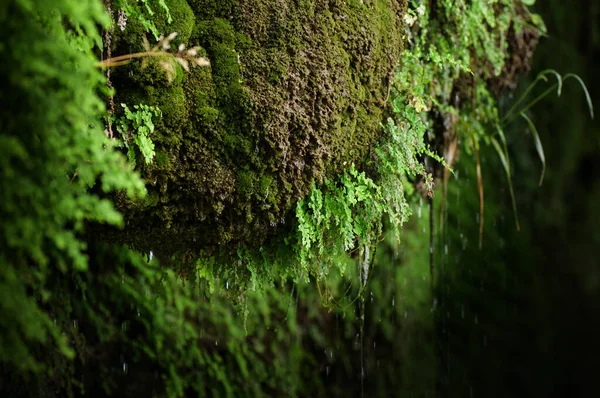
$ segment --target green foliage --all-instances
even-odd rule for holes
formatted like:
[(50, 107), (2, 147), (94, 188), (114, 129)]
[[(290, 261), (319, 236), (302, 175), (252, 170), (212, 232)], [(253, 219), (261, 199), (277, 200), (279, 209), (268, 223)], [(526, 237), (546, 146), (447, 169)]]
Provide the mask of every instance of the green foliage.
[(133, 144), (135, 144), (141, 153), (146, 164), (151, 163), (155, 155), (154, 146), (151, 137), (154, 131), (154, 125), (152, 121), (152, 116), (161, 117), (162, 113), (158, 107), (142, 104), (134, 105), (135, 111), (131, 111), (126, 104), (121, 104), (124, 111), (124, 115), (116, 120), (117, 131), (121, 134), (122, 140), (119, 142), (127, 148), (127, 155), (131, 164), (135, 167), (136, 163), (135, 149)]
[[(165, 2), (165, 0), (115, 0), (115, 7), (125, 13), (126, 17), (137, 20), (142, 25), (146, 32), (150, 32), (157, 41), (162, 33), (163, 35), (167, 32), (160, 32), (154, 21), (155, 12), (150, 2), (155, 3), (155, 6), (159, 6), (165, 14), (167, 19), (167, 23), (171, 24), (172, 20), (169, 8)], [(122, 22), (127, 26), (126, 25), (126, 21)]]
[[(361, 336), (364, 328), (366, 283), (375, 257), (388, 261), (371, 293), (395, 306), (384, 314), (396, 318), (415, 308), (426, 308), (431, 296), (425, 285), (426, 262), (412, 269), (396, 267), (391, 259), (373, 253), (382, 239), (386, 250), (399, 251), (399, 235), (411, 212), (408, 201), (416, 180), (424, 181), (427, 193), (433, 195), (433, 177), (422, 161), (427, 156), (451, 168), (425, 144), (435, 130), (434, 110), (450, 117), (476, 150), (479, 140), (500, 145), (488, 128), (498, 117), (496, 101), (482, 79), (472, 86), (476, 107), (458, 107), (451, 95), (464, 77), (497, 78), (506, 60), (506, 36), (513, 18), (525, 24), (512, 1), (439, 1), (436, 16), (419, 0), (405, 16), (411, 48), (404, 52), (391, 95), (394, 115), (381, 125), (388, 86), (385, 80), (398, 56), (400, 2), (376, 1), (370, 7), (355, 1), (322, 12), (312, 2), (257, 3), (255, 8), (228, 2), (154, 2), (162, 12), (156, 19), (149, 0), (113, 2), (139, 25), (117, 37), (117, 49), (140, 44), (143, 30), (157, 34), (162, 23), (180, 24), (180, 43), (211, 58), (211, 67), (178, 74), (186, 63), (172, 63), (172, 78), (164, 78), (164, 69), (131, 65), (112, 75), (124, 113), (116, 122), (130, 165), (102, 133), (103, 104), (95, 94), (106, 90), (93, 53), (102, 45), (95, 24), (108, 25), (98, 2), (37, 1), (35, 13), (26, 1), (18, 1), (7, 18), (0, 7), (0, 33), (10, 41), (0, 52), (7, 61), (0, 66), (0, 75), (10, 86), (0, 97), (9, 107), (1, 109), (0, 275), (0, 361), (14, 368), (19, 381), (36, 380), (49, 391), (85, 393), (98, 386), (83, 375), (98, 375), (104, 392), (133, 396), (323, 395), (321, 375), (313, 371), (334, 322), (320, 308), (318, 300), (349, 307), (361, 296)], [(115, 241), (135, 240), (139, 247), (156, 248), (162, 260), (173, 260), (161, 266), (128, 248), (98, 242), (108, 236)], [(142, 180), (132, 171), (138, 149), (145, 161), (144, 174), (152, 182), (148, 199), (126, 200), (118, 191), (143, 194)], [(126, 223), (106, 198), (110, 193), (127, 211), (128, 230), (120, 234), (112, 228)], [(101, 223), (112, 225), (105, 236), (87, 235), (84, 227)], [(414, 297), (394, 288), (405, 278), (416, 285)], [(356, 317), (350, 313), (341, 333), (356, 336)], [(394, 328), (382, 327), (383, 342), (394, 345)], [(295, 293), (307, 291), (304, 304), (290, 305)], [(294, 206), (296, 219), (275, 231)], [(412, 320), (428, 331), (429, 315)], [(362, 277), (361, 283), (345, 290), (342, 282)], [(302, 283), (311, 276), (318, 281), (317, 289)], [(401, 358), (415, 359), (422, 353), (415, 349)], [(435, 379), (430, 371), (425, 379), (430, 387)], [(340, 368), (355, 360), (348, 354)], [(407, 325), (401, 336), (413, 338)], [(273, 237), (282, 231), (290, 233), (280, 239)]]
[(380, 238), (386, 221), (394, 233), (399, 234), (403, 224), (408, 218), (410, 211), (404, 191), (412, 189), (410, 180), (417, 176), (423, 177), (426, 183), (429, 195), (433, 195), (433, 179), (419, 159), (424, 153), (442, 160), (430, 152), (424, 142), (426, 128), (415, 109), (398, 105), (395, 109), (397, 116), (396, 122), (390, 118), (385, 126), (386, 135), (380, 144), (373, 150), (377, 156), (374, 162), (376, 170), (376, 179), (370, 178), (363, 172), (358, 172), (354, 165), (336, 181), (326, 179), (322, 187), (313, 186), (307, 198), (299, 201), (296, 208), (299, 260), (302, 268), (319, 279), (323, 278), (338, 257), (343, 253), (354, 249), (358, 246), (363, 253), (364, 248), (374, 246)]
[(100, 119), (104, 112), (104, 105), (95, 92), (101, 90), (104, 80), (89, 52), (81, 52), (73, 36), (84, 34), (95, 42), (100, 42), (97, 26), (106, 26), (109, 21), (98, 1), (18, 1), (0, 6), (0, 33), (2, 37), (0, 75), (5, 87), (0, 92), (2, 129), (0, 135), (0, 262), (0, 361), (21, 370), (41, 370), (52, 365), (42, 360), (46, 351), (35, 349), (42, 346), (72, 359), (74, 351), (46, 308), (49, 304), (60, 300), (60, 294), (49, 289), (50, 281), (70, 272), (84, 272), (88, 268), (87, 243), (81, 238), (86, 223), (91, 222), (122, 226), (124, 221), (109, 200), (99, 197), (98, 193), (125, 190), (131, 195), (145, 192), (142, 181), (105, 137)]

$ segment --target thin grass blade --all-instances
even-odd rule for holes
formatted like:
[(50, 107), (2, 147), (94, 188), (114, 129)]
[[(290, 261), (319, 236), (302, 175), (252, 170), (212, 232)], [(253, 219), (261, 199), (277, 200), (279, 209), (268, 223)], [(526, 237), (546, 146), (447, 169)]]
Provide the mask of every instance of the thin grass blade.
[(546, 163), (545, 156), (543, 148), (537, 129), (532, 121), (525, 113), (521, 113), (521, 115), (526, 121), (528, 123), (529, 129), (533, 136), (536, 149), (542, 163), (542, 170), (539, 182), (539, 186), (541, 186), (544, 178), (546, 167)]
[(512, 203), (513, 211), (515, 219), (515, 223), (517, 230), (520, 230), (520, 225), (517, 210), (516, 203), (513, 186), (508, 155), (506, 148), (506, 143), (504, 135), (501, 129), (497, 128), (504, 145), (504, 150), (500, 143), (495, 138), (491, 138), (491, 142), (495, 149), (502, 163), (505, 170), (509, 187)]
[(590, 114), (592, 119), (594, 119), (594, 113), (592, 101), (590, 95), (586, 86), (582, 79), (577, 75), (572, 73), (569, 73), (564, 76), (563, 81), (566, 80), (571, 77), (576, 79), (580, 84), (584, 92), (588, 106)]
[(474, 151), (476, 162), (477, 179), (479, 195), (480, 212), (479, 227), (479, 249), (482, 249), (483, 234), (484, 218), (484, 190), (482, 180), (481, 166), (479, 154), (479, 151), (477, 147), (474, 142), (473, 148), (474, 146)]

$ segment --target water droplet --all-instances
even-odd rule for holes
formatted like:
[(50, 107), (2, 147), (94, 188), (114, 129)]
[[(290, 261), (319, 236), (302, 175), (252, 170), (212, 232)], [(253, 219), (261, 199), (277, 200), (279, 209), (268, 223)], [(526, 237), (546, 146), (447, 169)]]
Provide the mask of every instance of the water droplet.
[(126, 374), (127, 374), (128, 366), (129, 365), (125, 362), (123, 362), (122, 365), (123, 373)]
[(476, 315), (474, 318), (474, 322), (477, 326), (478, 322), (478, 318)]
[(78, 327), (78, 322), (77, 320), (73, 320), (73, 325), (76, 330)]
[(216, 346), (218, 346), (218, 340), (216, 340), (215, 343)]
[(230, 288), (229, 287), (229, 284), (227, 280), (226, 282), (226, 289)]
[(329, 374), (330, 367), (328, 365), (326, 368), (326, 376), (330, 375)]
[(395, 306), (395, 298), (392, 298), (392, 306)]

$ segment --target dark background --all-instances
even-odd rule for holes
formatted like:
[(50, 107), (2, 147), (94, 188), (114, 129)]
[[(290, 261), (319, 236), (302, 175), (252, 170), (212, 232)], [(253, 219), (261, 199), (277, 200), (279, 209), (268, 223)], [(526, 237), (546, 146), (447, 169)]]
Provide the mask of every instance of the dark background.
[[(502, 167), (493, 149), (484, 150), (482, 164), (486, 198), (484, 243), (481, 252), (475, 243), (462, 247), (466, 236), (476, 240), (478, 203), (474, 161), (464, 153), (460, 162), (461, 179), (452, 183), (449, 189), (448, 228), (441, 236), (438, 248), (449, 247), (448, 254), (439, 260), (441, 276), (435, 293), (443, 306), (436, 316), (437, 353), (440, 359), (439, 396), (511, 397), (518, 396), (553, 397), (583, 397), (600, 396), (600, 259), (600, 123), (591, 119), (582, 89), (575, 80), (566, 81), (561, 98), (553, 94), (532, 109), (531, 114), (544, 147), (547, 168), (543, 186), (537, 187), (541, 166), (532, 137), (524, 124), (514, 123), (507, 131), (521, 231), (516, 231), (508, 189)], [(589, 0), (575, 1), (538, 1), (535, 8), (547, 24), (548, 36), (541, 38), (535, 53), (531, 73), (520, 81), (518, 92), (524, 90), (540, 71), (551, 68), (562, 74), (571, 72), (579, 75), (587, 86), (597, 110), (600, 99), (600, 3)], [(504, 98), (506, 110), (517, 96)]]

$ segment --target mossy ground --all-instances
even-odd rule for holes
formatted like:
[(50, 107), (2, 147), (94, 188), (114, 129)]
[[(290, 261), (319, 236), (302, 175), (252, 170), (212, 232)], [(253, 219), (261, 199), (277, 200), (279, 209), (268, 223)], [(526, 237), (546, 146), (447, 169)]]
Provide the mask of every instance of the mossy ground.
[[(135, 63), (113, 71), (113, 83), (117, 91), (116, 103), (143, 103), (160, 107), (164, 116), (157, 122), (153, 138), (157, 155), (153, 164), (139, 166), (149, 190), (149, 198), (137, 203), (122, 201), (120, 206), (127, 219), (126, 240), (139, 248), (170, 253), (184, 249), (209, 249), (225, 244), (259, 245), (282, 226), (297, 199), (305, 195), (313, 182), (338, 173), (364, 158), (379, 135), (392, 75), (402, 48), (402, 25), (399, 21), (406, 6), (405, 0), (326, 1), (258, 0), (166, 0), (174, 22), (167, 24), (165, 15), (158, 11), (154, 21), (162, 33), (179, 32), (174, 45), (202, 46), (212, 65), (185, 73), (179, 70), (174, 80), (169, 83), (157, 62)], [(116, 30), (112, 54), (140, 51), (144, 31), (140, 23), (131, 20), (123, 32)]]

